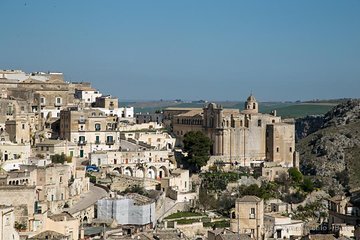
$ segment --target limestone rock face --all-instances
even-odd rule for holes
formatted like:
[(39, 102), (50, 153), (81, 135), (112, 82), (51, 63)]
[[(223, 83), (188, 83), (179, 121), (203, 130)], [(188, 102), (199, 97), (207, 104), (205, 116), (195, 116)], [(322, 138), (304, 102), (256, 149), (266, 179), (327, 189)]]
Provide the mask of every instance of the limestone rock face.
[(304, 122), (297, 124), (301, 127), (297, 132), (299, 139), (297, 145), (297, 149), (300, 153), (300, 163), (303, 174), (314, 175), (327, 179), (323, 183), (335, 188), (340, 184), (334, 184), (339, 180), (337, 176), (343, 172), (349, 176), (355, 171), (359, 171), (360, 169), (351, 169), (354, 165), (354, 161), (360, 161), (359, 156), (350, 153), (354, 150), (360, 148), (360, 100), (350, 100), (335, 107), (322, 117), (308, 118)]
[(322, 115), (318, 116), (307, 116), (302, 118), (296, 119), (295, 125), (296, 133), (296, 140), (297, 142), (312, 133), (317, 131), (318, 130), (323, 126), (324, 122), (324, 116)]

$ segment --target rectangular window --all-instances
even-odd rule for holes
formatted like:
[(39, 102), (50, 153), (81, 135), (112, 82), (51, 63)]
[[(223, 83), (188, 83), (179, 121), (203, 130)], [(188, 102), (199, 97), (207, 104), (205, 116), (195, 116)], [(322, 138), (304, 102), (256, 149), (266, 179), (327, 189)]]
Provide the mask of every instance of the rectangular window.
[(255, 208), (251, 208), (250, 211), (249, 218), (251, 219), (255, 219)]
[(251, 208), (251, 212), (249, 213), (254, 214), (255, 214), (255, 208)]

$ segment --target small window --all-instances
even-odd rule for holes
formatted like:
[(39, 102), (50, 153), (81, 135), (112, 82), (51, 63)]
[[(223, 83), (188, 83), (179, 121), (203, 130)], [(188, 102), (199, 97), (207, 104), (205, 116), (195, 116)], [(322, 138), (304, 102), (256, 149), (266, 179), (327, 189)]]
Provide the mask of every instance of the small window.
[(279, 153), (279, 147), (277, 147), (276, 150), (277, 153)]
[(101, 124), (97, 123), (95, 125), (95, 131), (100, 131), (101, 129)]
[(261, 127), (262, 123), (261, 120), (258, 120), (258, 127)]
[(22, 129), (25, 129), (25, 124), (22, 124)]
[(251, 208), (251, 214), (255, 214), (255, 208)]
[(292, 152), (292, 147), (291, 148), (290, 146), (289, 151)]

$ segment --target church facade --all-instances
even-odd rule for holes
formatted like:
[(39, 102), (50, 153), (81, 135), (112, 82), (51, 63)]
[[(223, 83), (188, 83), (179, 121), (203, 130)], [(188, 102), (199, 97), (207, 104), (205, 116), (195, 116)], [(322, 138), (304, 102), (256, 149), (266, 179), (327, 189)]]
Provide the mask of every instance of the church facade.
[(274, 162), (284, 167), (291, 167), (296, 165), (295, 138), (295, 126), (294, 121), (288, 120), (283, 120), (274, 112), (270, 114), (259, 113), (258, 108), (258, 103), (254, 96), (250, 95), (247, 99), (244, 110), (234, 109), (226, 109), (221, 106), (214, 103), (210, 103), (202, 109), (193, 109), (178, 115), (173, 116), (172, 123), (173, 131), (180, 140), (188, 131), (202, 131), (213, 141), (212, 151), (212, 155), (225, 162), (229, 162), (243, 166), (250, 166), (262, 161), (270, 162)]

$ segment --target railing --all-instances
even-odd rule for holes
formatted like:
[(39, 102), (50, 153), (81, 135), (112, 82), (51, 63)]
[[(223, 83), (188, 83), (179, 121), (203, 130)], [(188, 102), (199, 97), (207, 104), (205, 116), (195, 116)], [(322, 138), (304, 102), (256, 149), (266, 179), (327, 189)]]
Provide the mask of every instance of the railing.
[(116, 142), (114, 140), (106, 140), (106, 145), (112, 145)]
[(87, 141), (85, 140), (79, 140), (78, 143), (78, 145), (86, 145)]

